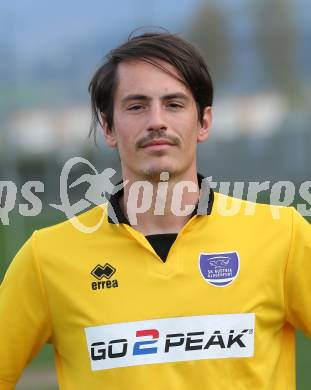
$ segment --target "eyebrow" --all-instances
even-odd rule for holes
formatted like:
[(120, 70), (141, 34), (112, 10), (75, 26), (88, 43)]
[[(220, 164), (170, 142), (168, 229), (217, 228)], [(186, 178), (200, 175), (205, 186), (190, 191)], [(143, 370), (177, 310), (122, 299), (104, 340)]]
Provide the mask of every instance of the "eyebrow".
[[(134, 100), (143, 101), (148, 101), (152, 100), (152, 98), (148, 96), (139, 94), (132, 94), (125, 96), (121, 101), (123, 105), (130, 101)], [(186, 94), (179, 92), (175, 93), (173, 93), (161, 96), (160, 99), (163, 100), (180, 99), (187, 101), (189, 98)]]

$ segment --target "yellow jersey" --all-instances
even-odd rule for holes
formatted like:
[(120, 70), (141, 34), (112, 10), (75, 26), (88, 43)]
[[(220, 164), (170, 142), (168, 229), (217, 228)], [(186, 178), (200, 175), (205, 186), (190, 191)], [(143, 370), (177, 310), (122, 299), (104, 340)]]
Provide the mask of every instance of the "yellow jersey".
[(61, 390), (131, 389), (166, 390), (170, 389), (245, 390), (293, 390), (295, 386), (295, 327), (311, 335), (311, 226), (292, 208), (279, 208), (280, 218), (274, 219), (269, 205), (256, 204), (254, 216), (244, 212), (250, 206), (249, 202), (241, 201), (239, 210), (231, 216), (222, 215), (221, 205), (232, 198), (216, 193), (210, 214), (192, 216), (179, 233), (168, 254), (166, 262), (162, 261), (144, 236), (126, 223), (111, 223), (107, 211), (97, 207), (79, 216), (79, 221), (86, 226), (95, 226), (104, 214), (103, 222), (99, 229), (89, 234), (77, 230), (69, 221), (36, 231), (20, 250), (11, 264), (1, 285), (0, 296), (0, 390), (12, 390), (24, 368), (46, 342), (53, 343), (59, 386)]

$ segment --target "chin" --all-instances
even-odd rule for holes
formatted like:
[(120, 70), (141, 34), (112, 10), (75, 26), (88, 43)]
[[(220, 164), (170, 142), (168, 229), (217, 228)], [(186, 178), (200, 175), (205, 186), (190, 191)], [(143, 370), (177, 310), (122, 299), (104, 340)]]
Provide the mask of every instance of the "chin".
[(144, 179), (152, 182), (156, 182), (160, 181), (160, 174), (163, 172), (168, 172), (170, 177), (174, 175), (179, 171), (177, 170), (171, 166), (166, 165), (168, 166), (162, 165), (164, 166), (158, 166), (146, 167), (142, 169), (140, 173), (144, 178)]

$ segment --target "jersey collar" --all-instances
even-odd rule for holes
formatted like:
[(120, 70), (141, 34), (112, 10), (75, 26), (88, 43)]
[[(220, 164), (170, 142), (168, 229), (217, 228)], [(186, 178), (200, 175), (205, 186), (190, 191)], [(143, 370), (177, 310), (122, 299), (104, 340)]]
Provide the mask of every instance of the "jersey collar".
[[(207, 180), (203, 182), (204, 176), (198, 173), (197, 177), (200, 190), (200, 201), (196, 206), (191, 216), (200, 215), (210, 215), (212, 211), (214, 200), (214, 192), (210, 186), (208, 185)], [(131, 225), (127, 218), (124, 214), (120, 206), (120, 200), (123, 195), (123, 188), (117, 192), (112, 194), (109, 199), (108, 208), (108, 222), (112, 224), (124, 224)], [(118, 185), (122, 183), (122, 181), (116, 184)]]

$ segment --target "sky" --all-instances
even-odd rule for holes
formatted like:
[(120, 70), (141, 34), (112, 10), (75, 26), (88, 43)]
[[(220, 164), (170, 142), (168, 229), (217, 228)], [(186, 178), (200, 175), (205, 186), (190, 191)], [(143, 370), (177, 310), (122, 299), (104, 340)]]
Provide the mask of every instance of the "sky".
[(19, 52), (21, 57), (30, 60), (36, 56), (43, 55), (48, 49), (51, 53), (77, 41), (87, 39), (87, 37), (100, 35), (104, 36), (112, 42), (121, 40), (137, 27), (147, 25), (161, 25), (177, 33), (187, 18), (196, 8), (202, 0), (151, 0), (147, 1), (139, 0), (117, 0), (113, 1), (97, 0), (86, 1), (68, 0), (64, 1), (60, 0), (5, 0), (0, 2), (0, 42), (10, 45)]

